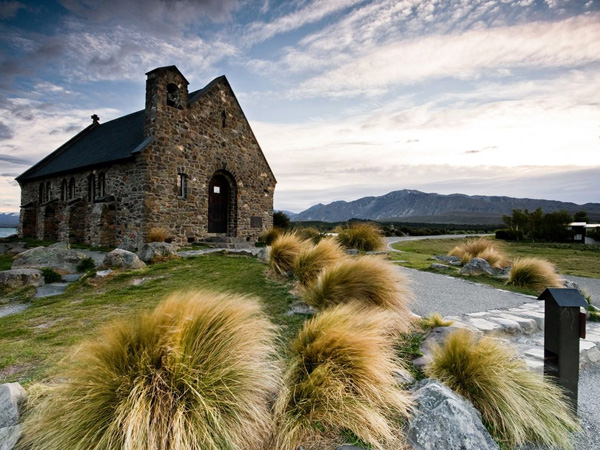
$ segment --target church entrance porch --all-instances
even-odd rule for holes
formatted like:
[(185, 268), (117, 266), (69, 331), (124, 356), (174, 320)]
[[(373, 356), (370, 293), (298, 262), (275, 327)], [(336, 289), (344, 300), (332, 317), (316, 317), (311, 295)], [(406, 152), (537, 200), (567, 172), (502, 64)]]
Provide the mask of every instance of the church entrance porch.
[(236, 185), (232, 175), (224, 171), (218, 171), (212, 177), (209, 183), (208, 210), (208, 233), (225, 234), (229, 236), (236, 236), (237, 232), (237, 218)]

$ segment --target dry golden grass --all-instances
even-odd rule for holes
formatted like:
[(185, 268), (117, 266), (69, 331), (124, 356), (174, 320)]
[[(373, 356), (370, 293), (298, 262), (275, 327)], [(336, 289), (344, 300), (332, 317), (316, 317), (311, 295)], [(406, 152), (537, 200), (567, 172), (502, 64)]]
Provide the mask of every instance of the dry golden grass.
[(496, 268), (501, 268), (509, 266), (509, 261), (508, 257), (495, 243), (488, 239), (484, 238), (470, 240), (460, 245), (454, 247), (448, 254), (450, 256), (455, 256), (459, 257), (463, 265), (467, 263), (476, 257), (484, 259), (492, 266)]
[(320, 310), (336, 304), (345, 303), (353, 300), (367, 305), (385, 308), (396, 312), (398, 316), (398, 324), (405, 332), (410, 328), (411, 316), (408, 305), (412, 298), (408, 280), (400, 273), (394, 265), (376, 256), (362, 256), (357, 258), (349, 258), (343, 259), (323, 270), (314, 282), (304, 288), (302, 292), (303, 299), (310, 305)]
[(426, 329), (431, 329), (441, 327), (446, 327), (451, 326), (454, 322), (451, 320), (444, 320), (441, 314), (436, 312), (432, 312), (429, 316), (421, 318), (421, 326)]
[(296, 449), (300, 445), (312, 449), (330, 449), (335, 447), (343, 430), (349, 430), (362, 440), (379, 449), (401, 448), (400, 419), (408, 415), (411, 404), (410, 395), (401, 389), (392, 375), (401, 365), (394, 352), (392, 342), (389, 338), (390, 312), (381, 309), (365, 307), (356, 303), (336, 306), (320, 313), (305, 323), (292, 345), (292, 353), (284, 379), (284, 385), (277, 399), (275, 407), (275, 449), (282, 450)]
[(442, 347), (433, 346), (433, 360), (425, 370), (427, 375), (438, 379), (455, 391), (469, 400), (481, 413), (484, 421), (496, 439), (513, 447), (528, 442), (535, 442), (547, 445), (553, 448), (571, 448), (569, 432), (579, 429), (577, 422), (568, 407), (563, 392), (555, 385), (538, 374), (527, 369), (524, 363), (512, 348), (501, 342), (489, 337), (484, 337), (478, 340), (466, 330), (459, 330), (449, 335)]
[(295, 231), (299, 237), (304, 240), (310, 241), (315, 245), (319, 243), (323, 237), (323, 236), (317, 228), (313, 227), (303, 227), (295, 229)]
[(338, 230), (338, 240), (345, 248), (352, 249), (357, 249), (363, 251), (373, 251), (382, 249), (384, 245), (380, 229), (376, 226), (369, 223), (355, 222), (344, 228)]
[(155, 227), (151, 228), (148, 234), (147, 241), (148, 242), (164, 242), (167, 238), (167, 231), (163, 228), (158, 227)]
[(295, 262), (298, 256), (304, 248), (308, 247), (309, 243), (301, 239), (294, 233), (284, 233), (273, 241), (269, 254), (269, 265), (275, 272), (281, 275), (288, 275), (292, 273), (294, 268)]
[(282, 234), (282, 230), (278, 228), (274, 227), (262, 234), (258, 239), (259, 242), (263, 242), (268, 246), (272, 245), (273, 241), (275, 241)]
[(314, 246), (308, 247), (302, 250), (295, 261), (294, 273), (300, 284), (304, 286), (313, 282), (323, 269), (346, 257), (346, 254), (336, 240), (327, 237)]
[(275, 359), (275, 329), (260, 309), (258, 301), (253, 298), (203, 292), (172, 295), (152, 312), (114, 323), (105, 328), (101, 336), (84, 345), (75, 355), (75, 361), (62, 377), (65, 381), (52, 387), (34, 403), (27, 416), (24, 426), (24, 438), (20, 448), (52, 450), (173, 449), (262, 449), (272, 433), (272, 419), (269, 404), (279, 388), (280, 374)]
[(545, 260), (537, 258), (519, 258), (514, 261), (513, 265), (508, 277), (507, 284), (511, 284), (517, 286), (530, 288), (541, 292), (548, 287), (564, 287), (560, 277), (556, 272), (555, 267), (549, 262)]

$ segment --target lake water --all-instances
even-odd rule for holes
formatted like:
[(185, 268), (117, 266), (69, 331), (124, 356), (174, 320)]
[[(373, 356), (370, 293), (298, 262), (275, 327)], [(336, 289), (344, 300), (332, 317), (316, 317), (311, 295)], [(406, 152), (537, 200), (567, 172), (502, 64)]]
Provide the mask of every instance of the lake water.
[(15, 228), (0, 228), (0, 238), (9, 236), (17, 233), (17, 229)]

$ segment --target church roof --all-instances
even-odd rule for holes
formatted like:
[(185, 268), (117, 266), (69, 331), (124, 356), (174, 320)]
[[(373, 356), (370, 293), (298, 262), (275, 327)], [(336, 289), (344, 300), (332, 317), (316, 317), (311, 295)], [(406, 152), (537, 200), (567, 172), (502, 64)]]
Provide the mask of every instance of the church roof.
[[(131, 158), (152, 142), (152, 137), (144, 139), (144, 132), (145, 110), (141, 110), (119, 118), (101, 124), (96, 122), (87, 127), (48, 156), (17, 177), (17, 181), (25, 181), (47, 176), (88, 168)], [(189, 93), (189, 99), (188, 103), (192, 103), (200, 98), (225, 76), (217, 78), (202, 89)]]

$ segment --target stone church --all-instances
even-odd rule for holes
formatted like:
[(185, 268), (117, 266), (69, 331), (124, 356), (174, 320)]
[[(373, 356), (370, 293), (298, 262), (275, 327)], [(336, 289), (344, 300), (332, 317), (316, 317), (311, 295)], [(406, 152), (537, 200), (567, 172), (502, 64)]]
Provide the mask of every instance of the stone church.
[(136, 249), (143, 245), (151, 228), (163, 228), (173, 243), (188, 244), (211, 238), (221, 238), (230, 242), (253, 241), (273, 224), (273, 197), (276, 180), (227, 79), (223, 75), (199, 90), (189, 93), (187, 80), (174, 65), (155, 69), (147, 73), (145, 109), (101, 124), (97, 115), (92, 116), (93, 123), (17, 178), (21, 188), (20, 235), (25, 237)]

